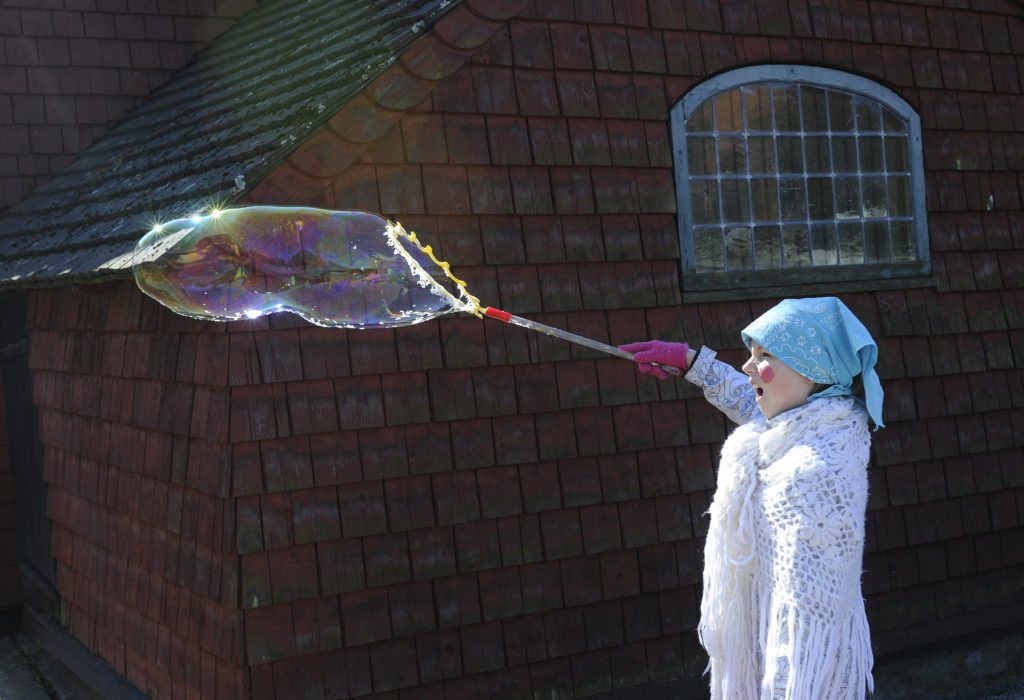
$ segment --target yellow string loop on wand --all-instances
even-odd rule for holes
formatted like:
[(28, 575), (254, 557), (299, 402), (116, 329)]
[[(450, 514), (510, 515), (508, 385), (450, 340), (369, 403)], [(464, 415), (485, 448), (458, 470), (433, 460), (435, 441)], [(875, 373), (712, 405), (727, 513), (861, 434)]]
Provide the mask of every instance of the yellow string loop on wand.
[[(483, 318), (486, 310), (482, 307), (478, 298), (468, 292), (465, 282), (452, 274), (449, 263), (439, 260), (434, 254), (431, 246), (422, 244), (416, 236), (415, 232), (406, 231), (400, 223), (388, 220), (385, 232), (394, 249), (405, 258), (411, 269), (413, 269), (424, 286), (430, 286), (439, 294), (447, 298), (458, 308), (479, 318)], [(411, 243), (441, 269), (447, 278), (455, 284), (458, 292), (458, 297), (452, 294), (434, 280), (432, 275), (424, 269), (406, 249), (399, 239), (403, 239)]]

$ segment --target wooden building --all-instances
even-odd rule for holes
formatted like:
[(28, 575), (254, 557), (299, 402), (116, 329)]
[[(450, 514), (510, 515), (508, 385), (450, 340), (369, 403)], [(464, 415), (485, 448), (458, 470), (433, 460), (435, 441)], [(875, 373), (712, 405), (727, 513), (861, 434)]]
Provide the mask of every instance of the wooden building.
[(6, 433), (1, 426), (0, 603), (54, 619), (140, 691), (154, 697), (580, 697), (669, 679), (699, 690), (706, 659), (696, 640), (705, 515), (728, 422), (687, 383), (641, 377), (631, 363), (493, 321), (455, 314), (401, 329), (327, 330), (286, 314), (222, 324), (179, 317), (141, 294), (130, 277), (133, 245), (155, 223), (217, 206), (267, 204), (378, 212), (418, 232), (486, 304), (612, 344), (657, 337), (711, 346), (737, 365), (745, 357), (738, 330), (782, 296), (836, 294), (861, 317), (879, 342), (887, 428), (874, 434), (863, 588), (878, 657), (1024, 622), (1024, 13), (1020, 3), (799, 0), (423, 0), (412, 2), (213, 2), (5, 1), (0, 74), (0, 303)]

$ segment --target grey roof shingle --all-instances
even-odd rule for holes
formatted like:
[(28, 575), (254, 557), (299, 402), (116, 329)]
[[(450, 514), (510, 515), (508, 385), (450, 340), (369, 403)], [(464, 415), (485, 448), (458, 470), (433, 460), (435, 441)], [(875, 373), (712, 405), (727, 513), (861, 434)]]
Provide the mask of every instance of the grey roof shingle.
[(88, 282), (128, 276), (135, 242), (156, 222), (177, 218), (211, 206), (233, 204), (259, 182), (461, 0), (267, 0), (249, 12), (105, 136), (49, 181), (0, 216), (0, 289)]

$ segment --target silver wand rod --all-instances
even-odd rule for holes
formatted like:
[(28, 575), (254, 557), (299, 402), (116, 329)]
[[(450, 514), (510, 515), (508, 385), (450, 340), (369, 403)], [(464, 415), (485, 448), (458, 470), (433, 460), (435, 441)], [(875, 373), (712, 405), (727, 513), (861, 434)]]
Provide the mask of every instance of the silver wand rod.
[[(489, 317), (536, 331), (615, 356), (635, 362), (634, 354), (623, 350), (617, 347), (575, 334), (564, 330), (523, 318), (493, 307), (487, 307), (484, 314)], [(667, 373), (679, 376), (682, 372), (678, 368), (667, 365), (658, 365)]]

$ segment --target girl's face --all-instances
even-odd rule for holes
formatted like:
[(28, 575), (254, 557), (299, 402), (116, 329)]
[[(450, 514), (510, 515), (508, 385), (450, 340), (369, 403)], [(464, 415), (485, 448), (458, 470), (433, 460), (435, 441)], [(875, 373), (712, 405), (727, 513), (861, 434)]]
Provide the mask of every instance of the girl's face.
[(751, 342), (751, 356), (742, 367), (742, 371), (750, 377), (750, 381), (756, 390), (758, 406), (765, 417), (770, 419), (786, 411), (806, 403), (814, 388), (814, 382), (798, 373), (773, 356), (757, 343)]

